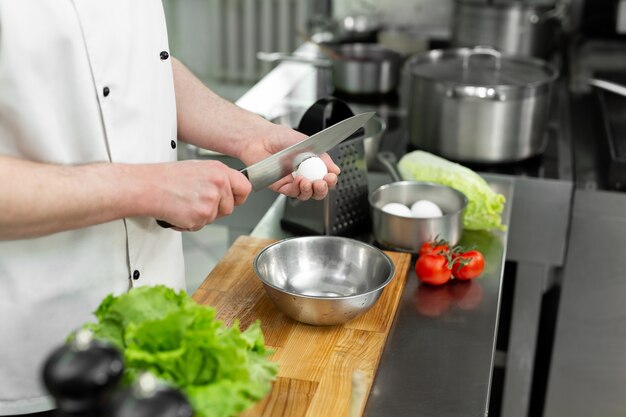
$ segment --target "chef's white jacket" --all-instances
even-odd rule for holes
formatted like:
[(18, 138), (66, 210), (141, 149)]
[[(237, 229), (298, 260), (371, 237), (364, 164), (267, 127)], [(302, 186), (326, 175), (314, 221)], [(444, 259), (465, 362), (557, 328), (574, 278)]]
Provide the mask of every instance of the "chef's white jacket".
[[(165, 20), (161, 0), (0, 0), (0, 154), (55, 164), (82, 164), (96, 162), (150, 163), (176, 160), (177, 135), (174, 91)], [(158, 227), (153, 218), (129, 218), (78, 230), (58, 233), (39, 238), (0, 242), (0, 415), (27, 413), (47, 410), (53, 406), (41, 383), (42, 363), (52, 350), (61, 345), (68, 334), (86, 322), (94, 320), (92, 313), (107, 294), (123, 292), (136, 285), (166, 284), (184, 290), (184, 268), (180, 233)], [(20, 178), (13, 178), (18, 186)]]

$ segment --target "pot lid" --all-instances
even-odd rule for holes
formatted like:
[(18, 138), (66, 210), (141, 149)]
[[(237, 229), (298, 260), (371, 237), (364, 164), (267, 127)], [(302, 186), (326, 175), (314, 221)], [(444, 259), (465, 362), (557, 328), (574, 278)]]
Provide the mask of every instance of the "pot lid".
[(480, 0), (455, 0), (456, 3), (473, 5), (487, 7), (508, 7), (506, 8), (522, 7), (529, 8), (544, 7), (555, 8), (555, 0), (535, 0), (531, 2), (524, 0), (494, 0), (490, 1)]
[(523, 56), (505, 55), (494, 49), (486, 47), (477, 47), (473, 48), (461, 48), (445, 50), (434, 50), (415, 57), (410, 61), (411, 71), (415, 75), (439, 81), (462, 85), (497, 87), (531, 87), (553, 81), (558, 75), (556, 69), (542, 60)]

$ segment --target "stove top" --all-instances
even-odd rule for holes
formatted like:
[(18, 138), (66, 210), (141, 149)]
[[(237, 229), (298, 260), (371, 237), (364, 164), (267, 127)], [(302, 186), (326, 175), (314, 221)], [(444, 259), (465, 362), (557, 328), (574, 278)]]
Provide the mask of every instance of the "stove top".
[[(379, 151), (392, 151), (398, 159), (408, 152), (413, 150), (409, 136), (407, 124), (407, 97), (405, 97), (402, 83), (397, 91), (390, 94), (380, 95), (355, 96), (338, 91), (333, 88), (328, 73), (318, 70), (302, 81), (287, 98), (287, 102), (300, 103), (308, 100), (312, 102), (320, 98), (332, 96), (345, 102), (355, 114), (367, 111), (374, 111), (385, 120), (387, 125), (386, 130), (380, 142)], [(456, 161), (478, 172), (551, 179), (564, 179), (571, 180), (571, 172), (562, 167), (571, 167), (571, 151), (567, 150), (571, 141), (565, 134), (565, 130), (561, 128), (561, 114), (559, 110), (562, 105), (560, 98), (561, 91), (568, 91), (565, 84), (558, 83), (552, 102), (554, 110), (546, 134), (546, 150), (540, 155), (521, 162), (502, 164), (473, 164), (462, 161)], [(376, 172), (386, 172), (383, 165), (377, 162), (367, 169)]]
[[(546, 147), (544, 153), (522, 161), (512, 163), (490, 164), (481, 164), (462, 161), (455, 161), (477, 172), (491, 173), (538, 178), (559, 179), (563, 174), (560, 165), (567, 156), (562, 155), (562, 144), (569, 141), (563, 137), (563, 131), (558, 128), (560, 124), (557, 119), (558, 112), (554, 111), (555, 117), (549, 125), (546, 131)], [(387, 129), (381, 141), (379, 150), (393, 152), (399, 160), (406, 153), (416, 150), (410, 139), (406, 121), (407, 113), (403, 107), (401, 98), (396, 95), (381, 97), (352, 97), (334, 92), (334, 96), (346, 102), (355, 113), (366, 111), (376, 111), (387, 123)], [(382, 165), (377, 163), (371, 169), (382, 172), (386, 170)], [(554, 100), (556, 108), (559, 100)]]

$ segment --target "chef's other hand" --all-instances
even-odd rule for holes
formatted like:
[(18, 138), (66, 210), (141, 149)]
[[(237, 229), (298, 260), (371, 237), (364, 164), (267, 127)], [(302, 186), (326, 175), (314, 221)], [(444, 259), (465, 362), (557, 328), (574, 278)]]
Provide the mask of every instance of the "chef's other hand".
[[(304, 201), (312, 198), (318, 200), (325, 198), (330, 187), (334, 187), (337, 182), (340, 169), (332, 160), (328, 154), (323, 154), (319, 156), (326, 164), (328, 172), (322, 180), (311, 181), (301, 176), (295, 178), (290, 174), (281, 179), (270, 186), (271, 189), (287, 196), (297, 198)], [(263, 159), (287, 147), (303, 140), (307, 138), (307, 136), (286, 126), (274, 124), (268, 122), (267, 129), (259, 134), (262, 139), (252, 142), (246, 149), (241, 158), (248, 165)]]
[(244, 203), (251, 191), (251, 184), (243, 174), (217, 161), (195, 160), (153, 165), (146, 174), (152, 176), (155, 191), (152, 199), (155, 209), (154, 217), (174, 225), (173, 229), (180, 231), (196, 231), (217, 219), (231, 214), (235, 207)]

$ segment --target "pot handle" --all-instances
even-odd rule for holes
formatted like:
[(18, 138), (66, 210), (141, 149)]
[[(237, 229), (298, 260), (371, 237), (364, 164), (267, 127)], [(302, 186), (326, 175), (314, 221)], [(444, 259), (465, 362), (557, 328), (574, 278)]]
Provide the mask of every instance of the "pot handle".
[(611, 81), (600, 79), (592, 78), (588, 80), (589, 84), (598, 88), (609, 91), (615, 94), (622, 95), (620, 96), (626, 97), (626, 86)]
[(394, 182), (404, 181), (403, 180), (397, 167), (397, 160), (396, 156), (393, 152), (387, 151), (381, 151), (376, 154), (378, 160), (384, 167)]
[(282, 62), (286, 61), (290, 62), (305, 63), (318, 67), (322, 67), (327, 68), (332, 66), (332, 61), (327, 59), (306, 57), (277, 52), (258, 52), (256, 55), (257, 59), (267, 62)]
[(489, 46), (480, 45), (470, 49), (468, 54), (463, 57), (463, 70), (465, 71), (469, 69), (469, 66), (471, 57), (478, 55), (491, 55), (494, 59), (495, 65), (495, 69), (499, 72), (501, 68), (502, 58), (502, 54), (497, 50)]

